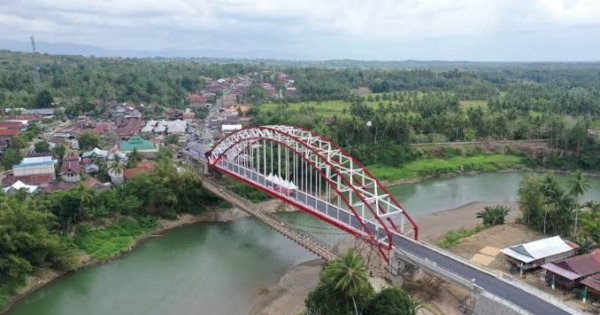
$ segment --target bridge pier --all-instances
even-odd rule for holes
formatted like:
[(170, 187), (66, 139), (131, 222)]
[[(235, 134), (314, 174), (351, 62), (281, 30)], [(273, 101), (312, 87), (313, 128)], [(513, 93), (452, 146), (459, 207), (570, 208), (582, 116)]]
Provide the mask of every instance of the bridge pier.
[(403, 259), (398, 253), (394, 252), (390, 259), (390, 263), (388, 264), (386, 268), (389, 273), (389, 280), (391, 280), (392, 284), (396, 286), (401, 286), (405, 280), (415, 282), (423, 278), (424, 272), (422, 268), (415, 264), (411, 261), (407, 259)]

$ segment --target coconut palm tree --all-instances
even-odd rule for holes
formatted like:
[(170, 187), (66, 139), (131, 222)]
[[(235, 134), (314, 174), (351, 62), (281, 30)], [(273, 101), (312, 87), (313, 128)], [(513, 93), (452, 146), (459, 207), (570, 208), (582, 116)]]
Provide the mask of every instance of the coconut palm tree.
[(366, 273), (366, 267), (363, 258), (355, 253), (353, 250), (350, 250), (341, 257), (330, 264), (327, 268), (325, 272), (328, 281), (331, 281), (335, 289), (340, 291), (347, 297), (352, 299), (355, 312), (358, 315), (358, 310), (355, 299), (357, 295), (370, 287)]
[[(590, 188), (589, 183), (581, 170), (578, 170), (575, 175), (575, 176), (570, 182), (570, 186), (569, 193), (576, 199), (581, 195), (582, 195)], [(577, 235), (578, 213), (579, 214), (580, 205), (577, 205), (575, 214), (574, 231), (574, 235)]]
[(123, 176), (123, 172), (125, 167), (119, 155), (115, 154), (113, 157), (113, 159), (108, 162), (107, 165), (108, 174), (111, 176), (111, 180), (114, 178), (118, 178), (120, 179), (116, 181), (122, 181), (121, 177)]

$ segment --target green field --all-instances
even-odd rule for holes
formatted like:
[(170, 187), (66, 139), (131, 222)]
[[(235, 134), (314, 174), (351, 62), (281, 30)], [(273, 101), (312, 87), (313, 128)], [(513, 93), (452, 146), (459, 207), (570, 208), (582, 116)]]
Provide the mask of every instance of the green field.
[(447, 159), (425, 159), (409, 162), (400, 167), (393, 167), (381, 165), (373, 165), (368, 167), (375, 177), (381, 180), (392, 181), (406, 179), (411, 179), (426, 176), (430, 176), (467, 171), (493, 171), (503, 169), (521, 167), (524, 161), (524, 157), (507, 154), (491, 154), (489, 155), (463, 156), (457, 156)]
[[(280, 110), (290, 111), (292, 113), (299, 113), (303, 111), (312, 115), (325, 117), (342, 116), (349, 116), (348, 112), (350, 105), (348, 102), (340, 100), (335, 100), (331, 101), (325, 101), (319, 102), (313, 101), (309, 101), (285, 104), (281, 103), (265, 103), (258, 106), (261, 113), (265, 113), (268, 111), (274, 113)], [(487, 101), (483, 100), (466, 100), (460, 102), (460, 108), (465, 111), (471, 108), (481, 108), (487, 111)], [(379, 102), (375, 101), (364, 101), (369, 106), (375, 108)], [(369, 94), (370, 95), (378, 95), (374, 93)], [(386, 103), (390, 101), (380, 101)]]
[(318, 102), (312, 101), (293, 103), (286, 104), (278, 103), (265, 103), (258, 106), (262, 114), (268, 111), (275, 112), (282, 109), (290, 111), (293, 113), (298, 113), (302, 111), (305, 111), (318, 116), (331, 117), (348, 115), (345, 111), (349, 110), (349, 105), (346, 101), (336, 100), (334, 101), (328, 101)]
[(598, 130), (600, 130), (600, 119), (594, 119), (591, 124), (591, 128)]
[(99, 260), (106, 260), (114, 257), (120, 253), (127, 251), (137, 237), (154, 228), (157, 225), (154, 219), (141, 218), (137, 220), (124, 219), (119, 222), (104, 228), (93, 228), (89, 225), (79, 225), (76, 229), (76, 234), (75, 242), (79, 248), (83, 250), (94, 259)]

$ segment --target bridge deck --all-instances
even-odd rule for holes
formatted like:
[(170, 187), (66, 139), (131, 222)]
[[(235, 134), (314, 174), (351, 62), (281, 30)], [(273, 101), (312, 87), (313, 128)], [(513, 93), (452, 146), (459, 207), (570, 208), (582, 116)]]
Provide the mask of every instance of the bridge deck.
[[(400, 255), (414, 257), (416, 263), (444, 278), (451, 281), (460, 283), (464, 285), (469, 284), (470, 288), (477, 287), (515, 306), (521, 310), (532, 314), (559, 315), (574, 314), (576, 311), (557, 301), (552, 301), (540, 291), (528, 290), (500, 278), (493, 274), (444, 252), (433, 248), (426, 244), (414, 241), (398, 233), (393, 233), (392, 237), (395, 251)], [(264, 175), (250, 169), (225, 161), (219, 161), (216, 167), (222, 172), (243, 180), (268, 192), (273, 196), (321, 218), (326, 217), (328, 221), (343, 224), (358, 231), (361, 225), (357, 218), (347, 210), (300, 191), (293, 196), (277, 192), (267, 187)], [(362, 219), (371, 231), (377, 231), (377, 238), (383, 237), (383, 229), (378, 227), (374, 221)], [(213, 187), (210, 191), (217, 190), (219, 197), (223, 194), (218, 187)], [(256, 211), (258, 215), (265, 215), (260, 211)], [(282, 228), (284, 235), (289, 232)], [(276, 224), (264, 222), (271, 226)], [(224, 197), (231, 198), (230, 194)]]

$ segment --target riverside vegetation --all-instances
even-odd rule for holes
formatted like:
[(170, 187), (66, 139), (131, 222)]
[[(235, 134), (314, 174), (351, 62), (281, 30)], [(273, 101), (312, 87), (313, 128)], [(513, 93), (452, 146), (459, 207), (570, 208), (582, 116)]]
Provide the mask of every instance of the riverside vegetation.
[(158, 161), (158, 166), (154, 171), (139, 175), (112, 189), (96, 191), (80, 185), (68, 190), (64, 190), (42, 195), (27, 195), (23, 190), (11, 195), (0, 195), (0, 308), (2, 308), (14, 292), (24, 284), (28, 274), (43, 272), (46, 268), (62, 272), (76, 268), (81, 265), (82, 257), (87, 255), (94, 261), (103, 261), (114, 257), (127, 249), (137, 237), (155, 228), (158, 217), (172, 219), (181, 213), (199, 214), (209, 206), (217, 204), (217, 200), (202, 189), (200, 179), (193, 173), (178, 173), (168, 159)]

